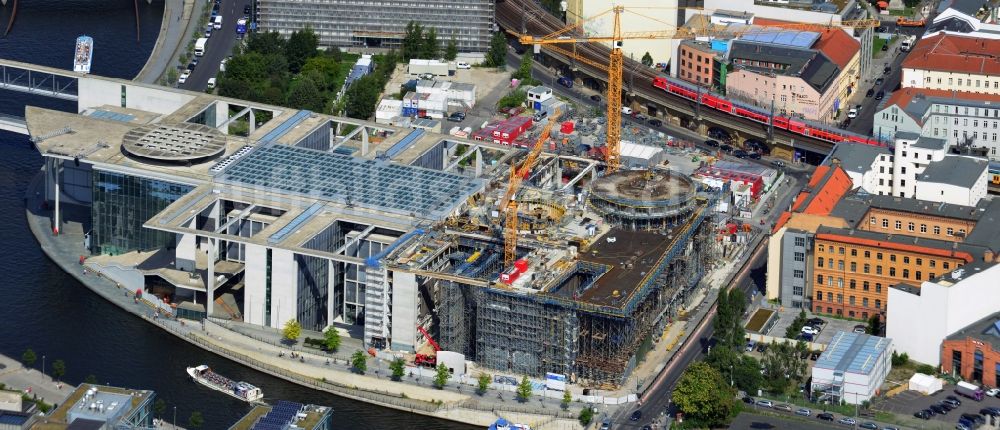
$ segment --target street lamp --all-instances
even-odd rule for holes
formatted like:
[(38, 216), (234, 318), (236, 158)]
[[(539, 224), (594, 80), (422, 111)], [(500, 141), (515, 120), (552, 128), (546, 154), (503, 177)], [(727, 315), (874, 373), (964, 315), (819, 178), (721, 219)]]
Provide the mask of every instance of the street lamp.
[(176, 428), (176, 421), (177, 409), (176, 404), (173, 408), (173, 426), (175, 430)]
[(45, 374), (45, 365), (46, 357), (47, 356), (43, 355), (42, 366), (42, 373)]

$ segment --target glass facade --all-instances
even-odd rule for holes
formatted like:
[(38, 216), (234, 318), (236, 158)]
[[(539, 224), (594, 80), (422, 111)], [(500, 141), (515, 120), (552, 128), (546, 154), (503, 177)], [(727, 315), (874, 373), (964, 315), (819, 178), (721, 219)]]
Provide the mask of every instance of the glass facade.
[(191, 186), (110, 172), (93, 170), (93, 201), (91, 211), (93, 226), (91, 238), (91, 252), (98, 254), (119, 254), (136, 250), (147, 250), (166, 247), (171, 249), (175, 244), (176, 238), (175, 234), (143, 228), (143, 224), (172, 203), (192, 190)]

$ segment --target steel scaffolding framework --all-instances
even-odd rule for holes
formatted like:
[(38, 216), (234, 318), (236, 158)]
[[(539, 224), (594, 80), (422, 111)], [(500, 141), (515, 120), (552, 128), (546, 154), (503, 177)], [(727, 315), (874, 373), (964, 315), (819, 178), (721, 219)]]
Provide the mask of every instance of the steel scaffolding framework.
[(259, 24), (262, 31), (275, 31), (287, 37), (291, 32), (311, 27), (319, 37), (321, 46), (352, 47), (360, 48), (371, 47), (400, 48), (407, 22), (413, 21), (427, 28), (435, 28), (442, 46), (454, 37), (459, 51), (487, 52), (494, 27), (494, 0), (304, 0), (291, 2), (286, 0), (259, 0)]

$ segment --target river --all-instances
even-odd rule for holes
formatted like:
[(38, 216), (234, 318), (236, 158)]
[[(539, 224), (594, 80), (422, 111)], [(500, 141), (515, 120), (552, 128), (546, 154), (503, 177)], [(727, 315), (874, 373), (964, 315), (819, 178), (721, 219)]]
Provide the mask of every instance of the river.
[[(46, 258), (26, 225), (23, 198), (27, 184), (43, 162), (25, 136), (0, 131), (0, 245), (4, 251), (0, 264), (0, 353), (17, 358), (29, 347), (50, 364), (57, 359), (65, 360), (68, 374), (62, 379), (75, 384), (94, 374), (100, 383), (153, 390), (168, 403), (167, 420), (171, 420), (176, 406), (178, 424), (185, 425), (193, 410), (203, 413), (206, 429), (225, 429), (250, 409), (247, 405), (194, 384), (185, 376), (184, 367), (206, 362), (222, 374), (259, 385), (268, 400), (283, 399), (334, 407), (334, 429), (469, 429), (473, 427), (348, 400), (292, 384), (210, 354), (156, 328), (98, 297)], [(83, 33), (95, 38), (93, 74), (131, 79), (143, 66), (155, 42), (163, 11), (163, 0), (139, 1), (141, 40), (136, 42), (134, 3), (128, 0), (20, 0), (16, 22), (8, 38), (0, 38), (0, 58), (70, 69), (75, 38)], [(25, 103), (74, 112), (75, 103), (0, 90), (0, 113), (22, 116)], [(0, 9), (0, 30), (5, 29), (13, 0)]]

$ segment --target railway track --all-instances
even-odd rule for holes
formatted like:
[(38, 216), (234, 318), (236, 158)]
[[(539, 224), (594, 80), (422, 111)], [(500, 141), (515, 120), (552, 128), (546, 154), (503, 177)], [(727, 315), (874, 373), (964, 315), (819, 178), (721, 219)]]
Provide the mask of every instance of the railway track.
[[(707, 108), (697, 109), (696, 104), (688, 100), (653, 87), (652, 82), (658, 72), (626, 57), (623, 69), (623, 83), (635, 83), (629, 89), (639, 99), (647, 101), (663, 109), (691, 117), (697, 112), (703, 121), (733, 130), (763, 138), (767, 138), (767, 127), (754, 121), (726, 114)], [(549, 34), (565, 27), (565, 23), (550, 14), (533, 0), (500, 0), (496, 6), (496, 19), (499, 26), (512, 31), (535, 35)], [(549, 56), (568, 64), (573, 63), (577, 69), (594, 78), (606, 82), (607, 78), (606, 70), (587, 63), (606, 64), (610, 55), (610, 47), (597, 43), (575, 43), (576, 54), (589, 60), (574, 62), (561, 53), (573, 49), (568, 47), (553, 50), (544, 44), (541, 49)], [(789, 132), (775, 128), (772, 133), (775, 143), (825, 154), (833, 148), (832, 143)]]

